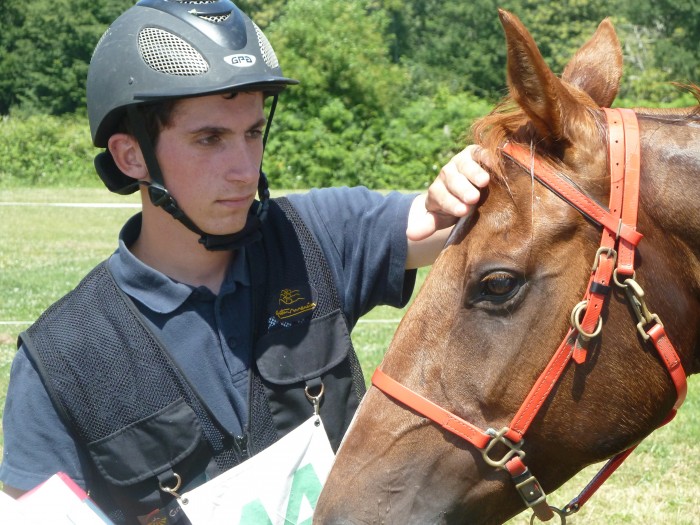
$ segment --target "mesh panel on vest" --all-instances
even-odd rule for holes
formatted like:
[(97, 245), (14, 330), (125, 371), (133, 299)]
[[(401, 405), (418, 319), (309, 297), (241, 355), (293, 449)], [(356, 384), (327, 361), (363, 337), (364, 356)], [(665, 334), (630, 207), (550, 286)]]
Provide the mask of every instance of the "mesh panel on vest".
[[(141, 323), (139, 314), (134, 315), (131, 303), (118, 288), (109, 274), (106, 263), (101, 263), (73, 291), (47, 310), (23, 337), (28, 346), (40, 352), (43, 365), (48, 373), (51, 391), (67, 409), (70, 422), (82, 441), (89, 443), (102, 439), (127, 426), (153, 414), (180, 398), (184, 399), (200, 419), (205, 436), (216, 454), (225, 450), (224, 435), (215, 425), (198, 397), (173, 364), (166, 352), (148, 329)], [(90, 352), (89, 341), (94, 339), (97, 331), (101, 332), (97, 338), (105, 347), (99, 352)], [(61, 322), (51, 322), (54, 317)]]
[(256, 454), (276, 442), (279, 437), (271, 414), (266, 392), (262, 383), (258, 375), (253, 373), (252, 377), (250, 397), (250, 411), (251, 417), (249, 433), (251, 453)]

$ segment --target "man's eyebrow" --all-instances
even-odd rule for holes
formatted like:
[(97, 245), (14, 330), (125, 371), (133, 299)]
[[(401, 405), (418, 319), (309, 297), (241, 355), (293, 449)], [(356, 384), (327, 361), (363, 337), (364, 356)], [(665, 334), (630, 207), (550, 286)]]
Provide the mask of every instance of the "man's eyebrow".
[(228, 128), (213, 126), (203, 126), (189, 131), (190, 134), (194, 135), (203, 133), (214, 134), (224, 134), (229, 133), (232, 131)]
[[(225, 134), (233, 132), (230, 128), (225, 127), (211, 126), (206, 125), (199, 128), (194, 129), (189, 132), (190, 134), (194, 135), (202, 133), (219, 134)], [(267, 118), (263, 117), (251, 125), (248, 130), (258, 129), (264, 127), (267, 121)]]
[(262, 117), (249, 128), (250, 129), (255, 129), (264, 127), (266, 125), (267, 119), (264, 117)]

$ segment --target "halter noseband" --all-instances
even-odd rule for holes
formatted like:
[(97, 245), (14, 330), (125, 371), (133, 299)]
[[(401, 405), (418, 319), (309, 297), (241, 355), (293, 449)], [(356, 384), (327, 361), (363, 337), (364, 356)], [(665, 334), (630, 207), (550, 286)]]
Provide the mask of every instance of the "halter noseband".
[[(653, 342), (674, 383), (678, 397), (664, 424), (672, 419), (685, 398), (687, 388), (686, 375), (676, 351), (667, 336), (663, 325), (657, 315), (650, 313), (645, 303), (643, 291), (634, 278), (635, 248), (643, 237), (636, 229), (640, 172), (640, 152), (639, 129), (635, 113), (628, 109), (605, 109), (609, 130), (609, 159), (611, 187), (609, 210), (575, 187), (549, 165), (520, 145), (509, 143), (504, 146), (503, 153), (533, 175), (542, 184), (585, 216), (603, 227), (601, 243), (596, 255), (587, 289), (582, 301), (575, 306), (571, 315), (571, 326), (563, 340), (509, 425), (498, 431), (491, 429), (483, 430), (453, 414), (397, 382), (378, 368), (372, 378), (372, 383), (386, 394), (426, 417), (480, 449), (485, 462), (491, 466), (507, 470), (526, 505), (531, 508), (540, 520), (547, 521), (557, 514), (562, 523), (582, 506), (635, 448), (624, 451), (609, 460), (582, 492), (561, 510), (547, 505), (545, 492), (524, 463), (525, 453), (522, 449), (524, 435), (571, 359), (579, 365), (585, 361), (588, 341), (597, 336), (602, 328), (601, 312), (613, 284), (624, 289), (637, 319), (637, 328), (644, 340)], [(509, 449), (501, 459), (493, 459), (490, 455), (492, 448), (501, 442)]]

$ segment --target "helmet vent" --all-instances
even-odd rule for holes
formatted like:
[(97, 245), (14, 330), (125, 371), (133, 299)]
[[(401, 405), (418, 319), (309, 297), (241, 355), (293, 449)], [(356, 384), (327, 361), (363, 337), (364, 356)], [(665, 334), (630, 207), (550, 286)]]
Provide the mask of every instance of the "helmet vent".
[(231, 14), (229, 13), (230, 14), (222, 15), (209, 16), (203, 15), (199, 15), (199, 17), (210, 22), (215, 23), (222, 23), (226, 21), (226, 20), (230, 18)]
[(209, 65), (202, 55), (186, 42), (178, 37), (164, 30), (155, 28), (145, 28), (139, 33), (138, 40), (139, 50), (142, 58), (147, 65), (156, 71), (174, 76), (193, 76), (206, 73), (209, 69)]
[(267, 66), (271, 68), (275, 68), (279, 67), (279, 63), (275, 53), (272, 47), (267, 38), (260, 29), (255, 23), (251, 21), (252, 22), (256, 32), (259, 45), (263, 59)]

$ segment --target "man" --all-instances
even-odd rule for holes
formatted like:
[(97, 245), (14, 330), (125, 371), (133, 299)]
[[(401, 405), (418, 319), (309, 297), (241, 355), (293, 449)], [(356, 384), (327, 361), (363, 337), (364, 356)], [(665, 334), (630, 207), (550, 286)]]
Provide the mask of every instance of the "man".
[[(444, 243), (451, 225), (476, 205), (489, 177), (472, 158), (472, 146), (449, 161), (425, 196), (379, 195), (361, 188), (326, 189), (275, 200), (268, 199), (267, 180), (261, 169), (264, 145), (278, 94), (296, 81), (283, 76), (272, 47), (258, 27), (230, 1), (187, 3), (159, 0), (142, 0), (115, 21), (95, 49), (88, 76), (88, 110), (94, 145), (108, 149), (96, 157), (96, 169), (111, 192), (141, 192), (143, 211), (123, 226), (117, 251), (22, 335), (12, 370), (4, 418), (5, 445), (0, 477), (8, 493), (17, 496), (62, 470), (88, 490), (92, 498), (116, 523), (146, 523), (163, 515), (161, 509), (173, 508), (176, 492), (192, 489), (270, 445), (309, 417), (316, 401), (331, 443), (336, 449), (365, 389), (348, 333), (359, 317), (378, 304), (404, 305), (411, 295), (416, 268), (433, 262)], [(267, 117), (265, 99), (273, 101)]]

